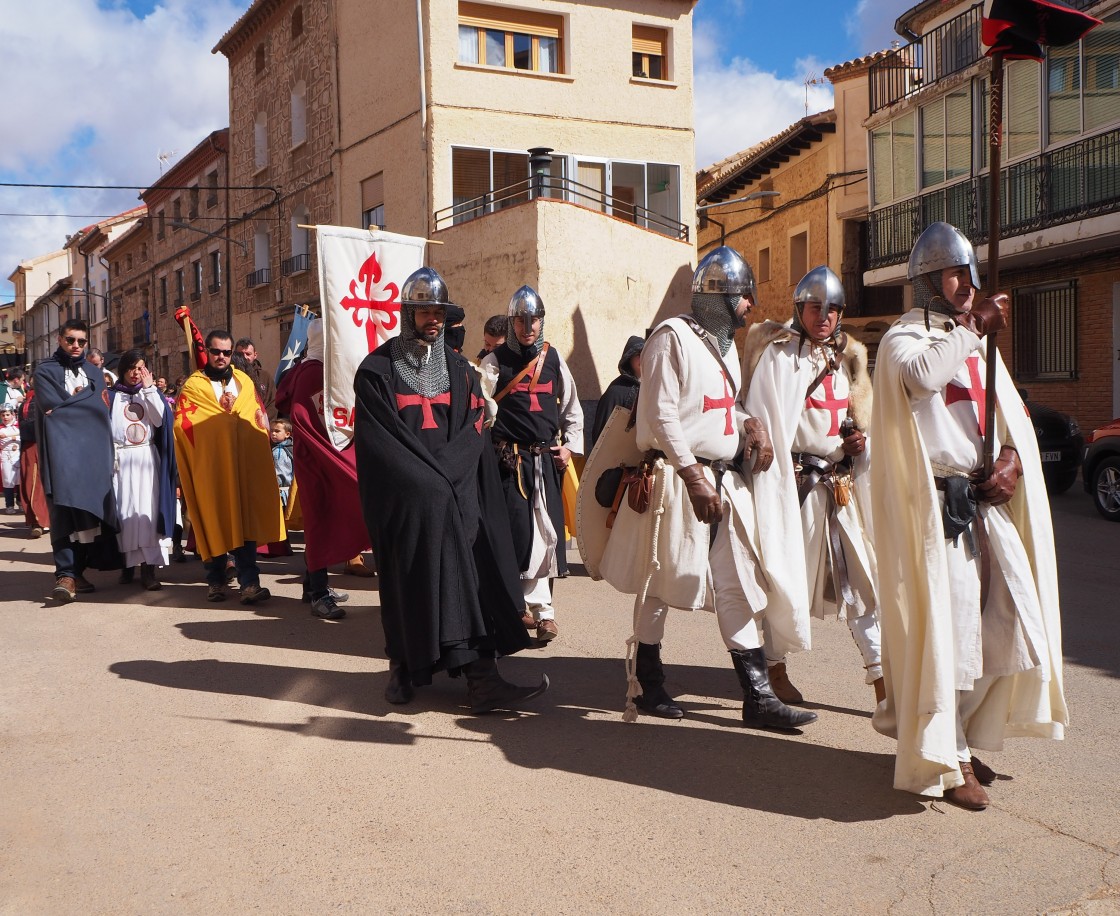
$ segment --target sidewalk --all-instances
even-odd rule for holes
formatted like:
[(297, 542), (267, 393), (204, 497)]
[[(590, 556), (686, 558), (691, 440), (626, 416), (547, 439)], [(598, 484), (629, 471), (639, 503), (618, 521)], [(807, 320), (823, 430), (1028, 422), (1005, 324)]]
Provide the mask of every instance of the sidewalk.
[(740, 728), (738, 687), (712, 615), (674, 613), (664, 650), (672, 691), (688, 712), (684, 721), (621, 722), (624, 641), (629, 632), (630, 599), (578, 575), (557, 584), (559, 639), (502, 662), (508, 679), (533, 683), (546, 671), (554, 686), (524, 715), (469, 716), (463, 683), (441, 676), (408, 707), (390, 707), (381, 696), (387, 679), (373, 580), (332, 575), (332, 585), (352, 593), (345, 621), (314, 620), (299, 599), (302, 556), (262, 562), (262, 581), (275, 596), (258, 607), (207, 604), (200, 563), (175, 564), (162, 571), (163, 591), (117, 586), (115, 573), (90, 573), (98, 592), (61, 608), (46, 600), (52, 581), (48, 539), (28, 540), (15, 520), (0, 522), (0, 558), (4, 563), (0, 634), (7, 661), (0, 679), (0, 913), (627, 913), (1114, 913), (1120, 911), (1118, 768), (1120, 527), (1098, 519), (1081, 492), (1056, 499), (1067, 649), (1066, 685), (1073, 721), (1067, 741), (1017, 740), (984, 761), (1015, 778), (995, 783), (991, 809), (975, 814), (892, 790), (893, 744), (869, 726), (873, 697), (846, 626), (814, 621), (814, 652), (790, 660), (791, 675), (821, 719), (800, 737)]

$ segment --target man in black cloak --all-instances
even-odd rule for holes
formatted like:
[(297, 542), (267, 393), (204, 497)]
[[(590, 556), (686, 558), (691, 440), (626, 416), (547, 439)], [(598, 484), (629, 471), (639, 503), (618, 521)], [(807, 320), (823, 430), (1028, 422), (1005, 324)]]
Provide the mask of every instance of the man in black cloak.
[(88, 566), (105, 569), (121, 567), (114, 536), (119, 527), (113, 490), (114, 455), (105, 378), (102, 370), (87, 363), (85, 352), (89, 337), (88, 325), (81, 319), (69, 319), (58, 332), (58, 348), (52, 357), (41, 362), (34, 373), (36, 432), (40, 457), (40, 474), (48, 505), (56, 581), (52, 596), (60, 602), (73, 601), (77, 593), (93, 592), (95, 587), (81, 575)]
[(619, 374), (610, 384), (604, 392), (598, 403), (591, 433), (589, 454), (610, 417), (616, 407), (623, 406), (628, 410), (632, 409), (637, 398), (640, 384), (640, 358), (644, 343), (644, 338), (632, 335), (628, 340), (618, 364)]
[(484, 402), (476, 375), (469, 362), (446, 346), (443, 334), (449, 293), (437, 271), (423, 267), (412, 274), (401, 289), (401, 333), (365, 358), (356, 375), (355, 441), (360, 499), (379, 568), (381, 613), (391, 674), (385, 695), (389, 703), (406, 703), (413, 697), (413, 687), (430, 684), (434, 672), (465, 673), (472, 713), (514, 708), (548, 688), (547, 676), (535, 687), (520, 687), (506, 682), (498, 673), (495, 656), (511, 654), (530, 645), (520, 619), (524, 607), (494, 454), (484, 423)]

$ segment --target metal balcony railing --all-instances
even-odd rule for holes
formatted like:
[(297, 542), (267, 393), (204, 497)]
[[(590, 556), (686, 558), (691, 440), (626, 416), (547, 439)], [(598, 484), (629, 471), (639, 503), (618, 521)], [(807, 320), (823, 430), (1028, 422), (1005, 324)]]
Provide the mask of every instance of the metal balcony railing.
[(310, 254), (304, 253), (282, 260), (281, 265), (281, 271), (283, 276), (288, 276), (309, 270), (310, 266)]
[(640, 226), (680, 240), (689, 240), (689, 226), (665, 215), (568, 178), (548, 175), (539, 175), (436, 211), (434, 215), (437, 230), (472, 220), (530, 200), (542, 197), (569, 201), (589, 209), (621, 218)]
[[(1120, 128), (1013, 164), (1001, 172), (1001, 239), (1053, 226), (1120, 210)], [(869, 268), (873, 269), (905, 262), (918, 235), (934, 221), (946, 221), (960, 228), (975, 245), (988, 241), (988, 175), (982, 175), (873, 211), (869, 217)]]
[(147, 327), (143, 318), (134, 318), (132, 322), (132, 330), (133, 346), (140, 346), (149, 342), (149, 336)]
[(889, 106), (980, 60), (982, 56), (980, 40), (981, 31), (982, 5), (976, 4), (957, 16), (939, 26), (912, 43), (892, 51), (869, 67), (868, 76), (870, 114)]
[(271, 269), (266, 267), (255, 271), (247, 275), (246, 284), (249, 288), (270, 284), (271, 280)]
[(219, 292), (221, 286), (220, 282), (213, 282), (208, 285), (208, 291), (211, 295)]
[(107, 347), (110, 351), (114, 351), (118, 352), (122, 349), (121, 344), (121, 334), (119, 328), (109, 328), (107, 332)]

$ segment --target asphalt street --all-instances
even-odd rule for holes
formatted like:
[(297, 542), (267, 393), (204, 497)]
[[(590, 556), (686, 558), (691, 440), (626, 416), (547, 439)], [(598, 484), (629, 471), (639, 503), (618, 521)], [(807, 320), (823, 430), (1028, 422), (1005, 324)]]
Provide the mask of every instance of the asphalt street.
[(345, 621), (316, 621), (299, 599), (302, 557), (262, 561), (263, 580), (275, 597), (259, 607), (208, 604), (199, 562), (164, 569), (162, 592), (117, 585), (115, 573), (90, 573), (98, 591), (64, 607), (47, 600), (53, 580), (48, 540), (29, 540), (17, 517), (0, 516), (0, 647), (0, 914), (185, 913), (701, 913), (1120, 913), (1120, 714), (1120, 526), (1098, 518), (1080, 485), (1053, 500), (1062, 586), (1066, 689), (1072, 720), (1065, 742), (1019, 739), (983, 759), (1001, 773), (989, 810), (976, 814), (892, 790), (893, 743), (870, 728), (873, 699), (847, 628), (833, 621), (813, 622), (814, 651), (791, 659), (790, 672), (821, 720), (798, 736), (742, 729), (738, 687), (712, 615), (675, 613), (668, 625), (669, 688), (687, 709), (685, 720), (622, 723), (624, 642), (630, 630), (631, 599), (577, 574), (557, 585), (559, 639), (502, 662), (506, 678), (529, 684), (547, 672), (554, 686), (527, 713), (470, 716), (463, 681), (440, 676), (407, 707), (388, 706), (375, 581), (332, 575), (332, 584), (351, 593)]

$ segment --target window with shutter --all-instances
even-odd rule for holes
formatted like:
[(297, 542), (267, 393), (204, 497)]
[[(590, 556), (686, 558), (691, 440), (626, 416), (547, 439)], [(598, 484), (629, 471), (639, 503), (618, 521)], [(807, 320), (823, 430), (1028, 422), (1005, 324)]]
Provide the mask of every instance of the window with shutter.
[(463, 1), (459, 3), (459, 44), (458, 59), (462, 63), (545, 73), (562, 73), (563, 17), (556, 15)]

